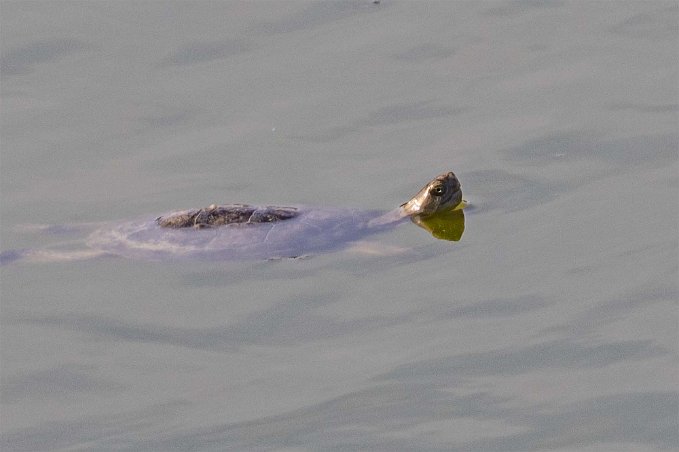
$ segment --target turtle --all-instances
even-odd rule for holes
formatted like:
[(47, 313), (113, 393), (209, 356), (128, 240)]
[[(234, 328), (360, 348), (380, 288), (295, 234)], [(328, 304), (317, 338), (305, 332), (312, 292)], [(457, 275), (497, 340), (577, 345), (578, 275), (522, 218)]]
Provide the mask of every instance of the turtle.
[[(0, 265), (21, 259), (46, 260), (72, 260), (103, 255), (112, 255), (149, 260), (185, 259), (231, 260), (300, 258), (345, 247), (371, 234), (377, 233), (409, 220), (430, 231), (435, 237), (450, 240), (459, 240), (464, 229), (463, 201), (460, 182), (453, 172), (446, 172), (436, 177), (424, 186), (413, 198), (388, 212), (347, 208), (313, 207), (300, 205), (278, 206), (258, 206), (246, 204), (215, 204), (202, 208), (170, 212), (159, 216), (148, 217), (97, 228), (85, 239), (88, 250), (11, 250), (0, 253)], [(42, 229), (55, 230), (54, 226)]]

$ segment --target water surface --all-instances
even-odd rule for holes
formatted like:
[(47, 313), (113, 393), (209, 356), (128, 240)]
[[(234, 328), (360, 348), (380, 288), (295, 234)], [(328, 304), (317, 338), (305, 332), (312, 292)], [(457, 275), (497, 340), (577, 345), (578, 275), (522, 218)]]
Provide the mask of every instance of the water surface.
[(156, 262), (111, 258), (63, 263), (18, 263), (1, 267), (2, 450), (284, 450), (651, 451), (678, 446), (677, 327), (678, 270), (677, 159), (679, 5), (675, 2), (384, 2), (122, 2), (3, 2), (1, 19), (2, 249), (46, 247), (82, 237), (28, 233), (22, 225), (111, 221), (218, 203), (294, 203), (387, 210), (403, 203), (436, 174), (453, 169), (472, 205), (461, 242), (438, 241), (411, 224), (377, 236), (369, 254), (345, 250), (301, 260), (237, 262)]

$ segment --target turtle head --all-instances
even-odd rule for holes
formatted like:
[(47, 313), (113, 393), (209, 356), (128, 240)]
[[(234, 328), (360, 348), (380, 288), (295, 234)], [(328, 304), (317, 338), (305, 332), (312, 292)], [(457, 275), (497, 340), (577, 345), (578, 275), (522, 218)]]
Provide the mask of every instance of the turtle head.
[(454, 210), (457, 207), (463, 202), (462, 197), (461, 186), (457, 178), (453, 172), (439, 175), (424, 187), (410, 200), (400, 206), (404, 216), (429, 216), (435, 214)]

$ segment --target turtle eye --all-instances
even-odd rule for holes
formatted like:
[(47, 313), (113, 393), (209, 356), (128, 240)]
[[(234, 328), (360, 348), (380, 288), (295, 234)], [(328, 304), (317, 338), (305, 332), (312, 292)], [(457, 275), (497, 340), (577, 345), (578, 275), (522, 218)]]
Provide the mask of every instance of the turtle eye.
[(430, 193), (434, 196), (442, 196), (444, 193), (445, 189), (444, 187), (439, 185), (440, 186), (433, 187), (430, 191)]

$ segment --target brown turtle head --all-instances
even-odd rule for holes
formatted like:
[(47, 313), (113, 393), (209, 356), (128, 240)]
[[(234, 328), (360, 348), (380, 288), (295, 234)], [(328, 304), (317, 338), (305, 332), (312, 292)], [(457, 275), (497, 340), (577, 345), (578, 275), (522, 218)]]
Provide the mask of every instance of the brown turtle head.
[(439, 175), (424, 187), (410, 200), (400, 206), (403, 214), (411, 217), (417, 215), (426, 217), (434, 214), (453, 210), (463, 202), (462, 197), (461, 186), (457, 178), (453, 172)]

